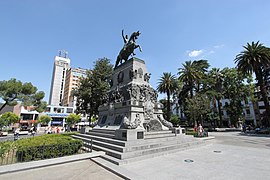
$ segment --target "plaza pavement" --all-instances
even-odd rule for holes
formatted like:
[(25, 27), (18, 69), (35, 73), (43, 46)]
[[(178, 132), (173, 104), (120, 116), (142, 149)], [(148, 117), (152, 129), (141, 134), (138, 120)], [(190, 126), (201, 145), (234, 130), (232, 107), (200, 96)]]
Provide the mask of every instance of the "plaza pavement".
[[(261, 137), (242, 135), (238, 132), (220, 132), (216, 133), (210, 133), (210, 135), (214, 135), (216, 139), (212, 140), (212, 144), (199, 147), (166, 155), (140, 161), (124, 165), (117, 166), (107, 162), (102, 165), (111, 170), (108, 171), (90, 160), (85, 160), (64, 164), (17, 172), (0, 175), (0, 179), (17, 180), (25, 179), (29, 180), (36, 179), (91, 179), (95, 180), (104, 179), (120, 179), (122, 178), (110, 172), (111, 171), (117, 172), (127, 179), (152, 179), (156, 180), (173, 179), (194, 180), (198, 179), (203, 180), (228, 180), (226, 179), (235, 180), (253, 180), (270, 179), (270, 137)], [(193, 162), (187, 162), (184, 160), (192, 160)], [(93, 160), (98, 160), (98, 158), (93, 158)]]

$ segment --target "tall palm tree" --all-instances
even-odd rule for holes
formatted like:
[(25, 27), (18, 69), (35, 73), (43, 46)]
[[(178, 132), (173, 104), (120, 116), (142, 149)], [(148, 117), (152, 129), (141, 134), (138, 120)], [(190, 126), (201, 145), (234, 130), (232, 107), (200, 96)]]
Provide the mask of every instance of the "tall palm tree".
[(260, 93), (263, 99), (266, 110), (266, 115), (268, 126), (270, 125), (270, 109), (266, 85), (266, 76), (264, 75), (266, 68), (270, 68), (270, 49), (257, 41), (256, 43), (252, 42), (251, 44), (247, 43), (247, 45), (242, 47), (244, 47), (244, 51), (237, 55), (235, 59), (235, 63), (237, 63), (237, 67), (239, 71), (246, 75), (254, 72), (260, 88)]
[(171, 116), (171, 111), (170, 98), (173, 93), (177, 88), (177, 81), (175, 75), (173, 75), (170, 73), (165, 72), (161, 78), (159, 80), (158, 84), (157, 91), (161, 93), (166, 93), (167, 95), (167, 117), (169, 121)]
[(219, 121), (219, 125), (222, 121), (221, 107), (220, 102), (220, 101), (222, 97), (222, 86), (223, 78), (223, 74), (220, 70), (219, 68), (212, 68), (209, 72), (209, 76), (212, 81), (209, 83), (211, 83), (210, 85), (211, 87), (209, 88), (215, 92), (214, 95), (216, 102), (217, 100), (218, 107)]
[(205, 82), (204, 82), (207, 78), (207, 73), (206, 75), (207, 70), (209, 67), (210, 66), (207, 60), (198, 60), (194, 61), (194, 66), (197, 71), (199, 75), (199, 77), (196, 81), (196, 85), (195, 90), (197, 93), (202, 89), (202, 84), (203, 86)]
[(184, 82), (185, 87), (189, 89), (190, 96), (192, 99), (194, 90), (195, 88), (197, 93), (198, 92), (201, 84), (201, 81), (204, 77), (208, 67), (209, 67), (209, 62), (208, 64), (207, 60), (200, 60), (196, 61), (186, 61), (185, 64), (181, 64), (183, 65), (183, 68), (179, 68), (179, 73), (178, 71), (179, 79), (180, 81)]
[(179, 80), (183, 82), (185, 86), (186, 90), (188, 90), (192, 99), (193, 95), (193, 90), (195, 82), (199, 77), (199, 76), (194, 65), (192, 61), (186, 61), (185, 64), (181, 64), (183, 65), (183, 67), (178, 69), (179, 70), (178, 74), (179, 76)]

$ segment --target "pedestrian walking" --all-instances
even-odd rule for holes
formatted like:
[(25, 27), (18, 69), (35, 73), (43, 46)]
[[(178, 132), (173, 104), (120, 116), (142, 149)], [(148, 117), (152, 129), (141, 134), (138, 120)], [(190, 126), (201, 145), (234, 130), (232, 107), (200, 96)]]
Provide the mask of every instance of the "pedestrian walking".
[(199, 136), (202, 137), (203, 136), (203, 132), (204, 132), (203, 128), (201, 124), (200, 123), (198, 128)]

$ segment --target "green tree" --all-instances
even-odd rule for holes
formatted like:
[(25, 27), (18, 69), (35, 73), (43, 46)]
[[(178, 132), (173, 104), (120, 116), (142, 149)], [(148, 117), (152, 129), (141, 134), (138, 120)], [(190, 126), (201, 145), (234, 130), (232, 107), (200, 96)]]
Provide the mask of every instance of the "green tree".
[(7, 81), (0, 81), (0, 97), (4, 102), (0, 108), (0, 111), (7, 105), (13, 106), (17, 104), (18, 101), (22, 102), (23, 105), (28, 106), (32, 105), (35, 106), (36, 110), (40, 112), (44, 110), (46, 106), (47, 105), (45, 101), (42, 101), (45, 95), (42, 91), (37, 92), (37, 88), (30, 83), (29, 82), (25, 83), (20, 82), (22, 81), (18, 81), (15, 79), (11, 79)]
[(167, 119), (170, 120), (171, 114), (171, 105), (170, 100), (171, 96), (177, 88), (177, 81), (175, 76), (170, 73), (163, 73), (163, 75), (159, 80), (157, 88), (157, 91), (161, 93), (166, 93), (167, 97)]
[(167, 119), (168, 119), (167, 114), (168, 114), (167, 111), (168, 107), (167, 109), (167, 100), (165, 99), (160, 99), (159, 102), (160, 103), (163, 105), (162, 111), (164, 115), (164, 118)]
[(71, 115), (70, 113), (66, 119), (66, 124), (67, 122), (68, 129), (70, 129), (70, 126), (75, 124), (79, 122), (80, 122), (81, 118), (81, 116), (77, 114), (73, 114), (73, 112)]
[(178, 126), (180, 122), (180, 120), (178, 116), (173, 114), (171, 117), (170, 121), (174, 126)]
[(197, 93), (203, 93), (207, 90), (205, 88), (208, 81), (207, 70), (210, 66), (207, 60), (196, 60), (194, 61), (187, 61), (184, 63), (182, 68), (178, 68), (178, 73), (179, 77), (178, 78), (180, 82), (181, 84), (182, 82), (182, 89), (179, 93), (178, 98), (178, 103), (185, 115), (190, 121), (192, 117), (188, 116), (190, 115), (187, 105), (188, 107), (188, 100), (193, 98)]
[(229, 104), (228, 102), (225, 106), (225, 108), (230, 118), (231, 123), (229, 124), (234, 124), (242, 117), (243, 109), (242, 101), (247, 100), (253, 96), (254, 92), (254, 87), (250, 84), (252, 81), (252, 76), (249, 75), (248, 79), (245, 78), (242, 73), (238, 72), (236, 68), (223, 68), (222, 72), (224, 76), (223, 87), (223, 93), (225, 98), (229, 100)]
[(189, 118), (190, 116), (190, 120), (191, 124), (193, 122), (198, 124), (199, 122), (202, 123), (204, 119), (206, 119), (208, 115), (211, 111), (210, 106), (210, 99), (206, 96), (208, 95), (204, 94), (197, 93), (194, 97), (187, 100), (187, 108), (186, 113), (187, 111)]
[(186, 61), (185, 64), (181, 64), (183, 65), (183, 67), (178, 69), (179, 70), (178, 74), (179, 76), (179, 80), (183, 82), (186, 90), (189, 91), (189, 94), (191, 98), (193, 97), (194, 93), (194, 91), (199, 92), (200, 89), (203, 81), (202, 80), (206, 77), (206, 73), (209, 66), (210, 66), (207, 60), (198, 60), (194, 61)]
[(218, 111), (219, 121), (219, 125), (221, 124), (222, 120), (221, 106), (221, 102), (220, 101), (223, 96), (222, 91), (223, 93), (223, 88), (222, 84), (224, 79), (224, 75), (223, 74), (220, 70), (219, 68), (212, 68), (209, 72), (208, 74), (209, 78), (208, 77), (209, 90), (211, 91), (214, 98), (214, 100), (213, 105), (215, 109), (216, 105), (216, 101), (217, 101)]
[(262, 44), (258, 42), (252, 42), (251, 44), (247, 43), (247, 45), (242, 47), (244, 47), (244, 51), (237, 55), (235, 59), (235, 63), (237, 63), (237, 65), (238, 71), (242, 72), (245, 75), (247, 75), (254, 72), (260, 89), (260, 93), (264, 102), (264, 103), (266, 110), (266, 115), (268, 126), (270, 125), (270, 107), (267, 92), (267, 85), (265, 73), (266, 69), (270, 67), (270, 49)]
[(20, 117), (14, 113), (10, 112), (6, 112), (1, 115), (0, 116), (0, 128), (2, 129), (3, 126), (9, 126), (11, 124), (18, 122), (20, 119)]
[(41, 123), (43, 125), (48, 125), (48, 124), (52, 119), (50, 116), (46, 115), (41, 115), (43, 116), (39, 117), (38, 123)]
[(75, 90), (74, 94), (77, 98), (77, 113), (88, 114), (90, 117), (98, 115), (98, 108), (103, 102), (104, 97), (107, 93), (110, 87), (109, 82), (110, 77), (112, 73), (113, 67), (112, 63), (110, 65), (110, 60), (106, 58), (102, 58), (95, 61), (93, 70), (89, 70), (86, 77), (81, 79), (79, 87)]

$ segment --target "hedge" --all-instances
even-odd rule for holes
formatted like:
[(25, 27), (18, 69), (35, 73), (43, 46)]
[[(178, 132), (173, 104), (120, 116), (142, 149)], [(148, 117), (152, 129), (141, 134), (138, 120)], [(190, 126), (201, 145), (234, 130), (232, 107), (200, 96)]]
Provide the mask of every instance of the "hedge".
[(17, 159), (21, 162), (28, 161), (44, 159), (59, 157), (69, 155), (76, 154), (81, 147), (82, 147), (83, 143), (81, 140), (76, 140), (72, 139), (69, 135), (61, 134), (48, 134), (46, 135), (38, 136), (31, 138), (24, 139), (17, 141), (16, 140), (16, 145), (17, 149), (16, 154)]
[(48, 134), (34, 137), (30, 138), (22, 139), (15, 141), (8, 141), (0, 142), (0, 162), (7, 158), (11, 158), (20, 162), (36, 160), (52, 158), (70, 155), (78, 153), (79, 149), (82, 147), (83, 143), (81, 140), (75, 140), (69, 136), (75, 133), (67, 133), (63, 134)]
[(3, 141), (5, 142), (0, 142), (0, 157), (3, 157), (5, 154), (6, 153), (10, 150), (11, 150), (14, 144), (14, 142), (10, 141)]

